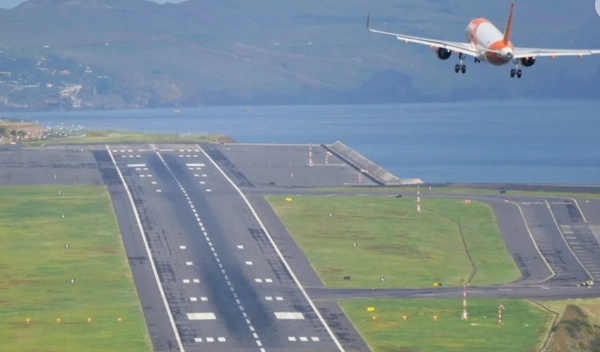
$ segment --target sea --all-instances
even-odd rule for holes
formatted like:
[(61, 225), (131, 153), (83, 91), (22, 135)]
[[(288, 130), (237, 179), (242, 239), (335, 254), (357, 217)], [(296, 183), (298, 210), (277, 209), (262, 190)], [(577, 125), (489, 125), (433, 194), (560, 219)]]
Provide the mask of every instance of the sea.
[(75, 125), (90, 129), (116, 129), (151, 133), (158, 132), (181, 133), (215, 133), (228, 135), (239, 143), (330, 143), (341, 141), (400, 178), (419, 178), (426, 182), (538, 183), (555, 184), (600, 185), (600, 102), (588, 101), (534, 100), (505, 101), (380, 105), (262, 106), (250, 106), (181, 108), (178, 114), (172, 109), (135, 109), (131, 110), (13, 113), (10, 117), (39, 121), (45, 126), (62, 125)]

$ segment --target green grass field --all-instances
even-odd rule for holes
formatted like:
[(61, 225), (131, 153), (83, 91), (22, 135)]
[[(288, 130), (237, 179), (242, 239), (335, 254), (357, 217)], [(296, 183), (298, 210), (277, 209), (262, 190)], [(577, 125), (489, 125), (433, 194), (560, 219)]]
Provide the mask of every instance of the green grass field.
[[(324, 192), (354, 192), (358, 194), (361, 193), (375, 192), (386, 193), (395, 193), (400, 194), (409, 192), (413, 193), (417, 191), (417, 186), (413, 187), (353, 187), (315, 188), (312, 190)], [(491, 194), (498, 195), (500, 190), (494, 189), (464, 188), (454, 187), (433, 187), (430, 192), (427, 187), (420, 187), (421, 195), (425, 196), (429, 193), (448, 194), (455, 194), (459, 193), (480, 195)], [(529, 191), (507, 190), (506, 193), (512, 195), (536, 196), (540, 197), (544, 196), (548, 197), (579, 198), (591, 198), (600, 199), (600, 194), (585, 193), (563, 192)]]
[[(458, 224), (462, 227), (467, 246), (478, 270), (471, 284), (487, 284), (508, 282), (519, 278), (520, 274), (506, 249), (491, 208), (486, 204), (474, 201), (468, 204), (459, 199), (437, 199), (429, 198), (422, 203), (423, 214), (417, 214), (415, 199), (404, 199), (373, 197), (328, 197), (310, 196), (292, 197), (292, 202), (287, 202), (283, 196), (272, 196), (267, 198), (282, 221), (313, 266), (327, 287), (430, 287), (435, 282), (441, 282), (444, 286), (461, 285), (471, 276), (473, 269), (464, 248)], [(344, 281), (343, 276), (350, 276), (352, 280)], [(383, 275), (385, 282), (379, 280)]]
[(229, 137), (221, 135), (185, 135), (161, 133), (143, 133), (116, 131), (88, 131), (86, 137), (76, 138), (65, 138), (31, 142), (26, 143), (26, 145), (35, 146), (39, 146), (56, 144), (93, 143), (149, 143), (170, 142), (174, 143), (181, 142), (212, 142), (216, 143), (223, 142), (233, 142)]
[[(374, 352), (446, 352), (483, 351), (490, 352), (537, 351), (543, 342), (551, 327), (553, 316), (540, 308), (525, 300), (502, 300), (472, 299), (468, 300), (469, 319), (465, 321), (461, 320), (462, 304), (462, 296), (455, 299), (445, 299), (427, 300), (423, 299), (407, 300), (367, 300), (345, 301), (339, 304)], [(504, 304), (503, 325), (497, 323), (498, 304)], [(374, 307), (376, 311), (368, 312), (366, 307)]]
[[(138, 298), (135, 290), (108, 192), (102, 186), (60, 186), (61, 195), (57, 194), (58, 186), (28, 186), (24, 187), (0, 187), (0, 332), (1, 350), (14, 352), (35, 351), (151, 351), (152, 349)], [(67, 242), (71, 248), (64, 248)], [(72, 277), (76, 283), (69, 283)]]

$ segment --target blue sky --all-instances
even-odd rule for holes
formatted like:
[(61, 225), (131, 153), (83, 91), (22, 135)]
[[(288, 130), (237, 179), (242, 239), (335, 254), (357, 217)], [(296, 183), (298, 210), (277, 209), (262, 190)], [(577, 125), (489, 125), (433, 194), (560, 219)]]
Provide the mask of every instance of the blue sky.
[[(0, 8), (12, 8), (19, 4), (20, 3), (26, 1), (24, 0), (0, 0)], [(165, 2), (177, 3), (182, 1), (184, 0), (150, 0), (159, 3), (167, 3)]]

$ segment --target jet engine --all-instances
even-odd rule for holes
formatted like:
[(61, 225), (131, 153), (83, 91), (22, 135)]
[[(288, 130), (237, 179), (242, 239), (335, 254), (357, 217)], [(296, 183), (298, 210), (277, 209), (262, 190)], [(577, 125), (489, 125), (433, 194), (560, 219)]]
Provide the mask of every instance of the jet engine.
[(520, 58), (519, 61), (523, 67), (529, 67), (533, 66), (536, 60), (534, 57), (531, 57), (527, 58)]
[(439, 59), (444, 60), (446, 60), (451, 57), (452, 52), (450, 50), (443, 48), (437, 48), (436, 51), (436, 55)]

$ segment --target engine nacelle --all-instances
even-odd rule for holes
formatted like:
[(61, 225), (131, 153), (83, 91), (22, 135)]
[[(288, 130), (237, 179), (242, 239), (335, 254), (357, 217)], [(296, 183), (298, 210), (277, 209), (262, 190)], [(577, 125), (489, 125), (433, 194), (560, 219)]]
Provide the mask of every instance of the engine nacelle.
[(520, 64), (525, 67), (529, 67), (533, 66), (536, 60), (534, 57), (530, 57), (528, 58), (523, 58), (519, 59)]
[(444, 60), (446, 60), (450, 58), (452, 53), (453, 52), (449, 50), (444, 48), (437, 48), (436, 51), (436, 55), (439, 59)]

